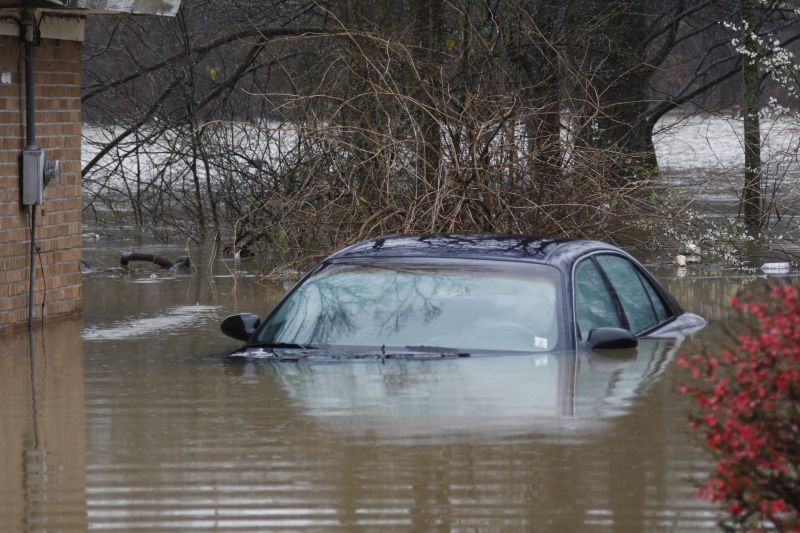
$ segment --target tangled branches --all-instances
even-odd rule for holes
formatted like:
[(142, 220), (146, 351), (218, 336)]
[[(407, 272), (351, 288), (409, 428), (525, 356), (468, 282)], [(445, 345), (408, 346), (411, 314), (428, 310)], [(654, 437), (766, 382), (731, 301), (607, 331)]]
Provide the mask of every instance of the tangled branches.
[[(138, 224), (152, 219), (194, 233), (211, 219), (234, 232), (234, 245), (260, 255), (293, 250), (320, 253), (349, 241), (378, 234), (472, 232), (583, 236), (616, 240), (654, 208), (647, 173), (623, 179), (614, 171), (625, 154), (583, 143), (593, 117), (538, 107), (533, 96), (548, 88), (535, 85), (515, 90), (478, 68), (468, 80), (431, 67), (442, 62), (407, 45), (363, 32), (351, 32), (332, 55), (316, 86), (326, 90), (259, 95), (273, 111), (269, 120), (211, 121), (184, 126), (152, 122), (99, 161), (85, 182), (98, 193), (93, 207), (125, 215), (127, 202)], [(103, 144), (101, 129), (90, 131)]]
[[(662, 215), (651, 129), (657, 116), (638, 117), (646, 96), (617, 90), (624, 64), (610, 68), (585, 39), (585, 31), (559, 2), (508, 2), (489, 13), (474, 3), (435, 2), (400, 2), (373, 12), (359, 2), (302, 11), (292, 26), (269, 31), (244, 24), (231, 39), (216, 38), (201, 46), (192, 41), (193, 10), (184, 9), (180, 21), (184, 28), (173, 43), (164, 35), (167, 58), (152, 61), (165, 90), (152, 96), (124, 123), (87, 129), (84, 182), (89, 190), (86, 208), (100, 219), (113, 218), (200, 236), (221, 230), (233, 251), (244, 251), (281, 261), (322, 253), (353, 240), (386, 233), (490, 232), (599, 238), (629, 244), (649, 241), (640, 228)], [(618, 12), (609, 8), (593, 19), (598, 24), (623, 24)], [(94, 103), (98, 89), (93, 88), (85, 97)], [(133, 94), (146, 93), (142, 79)]]

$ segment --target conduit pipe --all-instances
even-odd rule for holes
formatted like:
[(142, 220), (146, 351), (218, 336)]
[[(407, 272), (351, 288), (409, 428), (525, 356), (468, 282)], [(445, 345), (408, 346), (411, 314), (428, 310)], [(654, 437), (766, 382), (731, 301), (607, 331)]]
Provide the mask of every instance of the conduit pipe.
[[(33, 59), (33, 49), (36, 44), (36, 35), (37, 29), (35, 21), (35, 14), (31, 12), (26, 12), (22, 24), (22, 28), (24, 42), (25, 64), (25, 83), (27, 148), (34, 148), (36, 139), (35, 124), (35, 93)], [(32, 331), (33, 321), (33, 307), (35, 278), (36, 222), (36, 205), (29, 205), (31, 222), (30, 262), (29, 275), (28, 322), (28, 329)]]

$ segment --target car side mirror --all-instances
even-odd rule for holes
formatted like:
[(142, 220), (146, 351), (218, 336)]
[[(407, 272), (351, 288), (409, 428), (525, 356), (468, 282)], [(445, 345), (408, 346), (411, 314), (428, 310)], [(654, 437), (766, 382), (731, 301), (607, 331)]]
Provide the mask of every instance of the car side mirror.
[(638, 341), (634, 335), (629, 331), (625, 329), (612, 327), (599, 327), (591, 329), (587, 341), (590, 349), (619, 349), (634, 348), (638, 345)]
[(228, 336), (238, 340), (247, 341), (261, 323), (260, 319), (257, 315), (250, 313), (243, 313), (227, 317), (221, 324), (221, 331)]

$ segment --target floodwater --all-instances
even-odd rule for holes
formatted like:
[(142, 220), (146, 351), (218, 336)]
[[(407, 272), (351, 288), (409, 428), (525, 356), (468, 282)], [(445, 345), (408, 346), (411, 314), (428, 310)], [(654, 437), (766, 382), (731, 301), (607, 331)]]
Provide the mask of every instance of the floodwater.
[[(152, 531), (215, 530), (227, 531), (402, 530), (670, 531), (714, 529), (716, 516), (711, 505), (694, 497), (710, 461), (687, 432), (688, 401), (674, 392), (683, 373), (674, 362), (677, 349), (688, 350), (704, 342), (715, 348), (725, 340), (716, 324), (679, 346), (670, 340), (644, 341), (635, 355), (595, 354), (321, 364), (226, 364), (219, 355), (237, 346), (219, 333), (218, 322), (228, 314), (249, 310), (264, 314), (289, 285), (260, 283), (248, 276), (232, 277), (226, 265), (192, 250), (198, 271), (184, 275), (143, 270), (131, 275), (112, 270), (122, 249), (138, 248), (174, 258), (186, 254), (181, 245), (149, 245), (103, 238), (87, 241), (84, 259), (95, 269), (85, 274), (83, 319), (47, 324), (34, 333), (3, 338), (0, 362), (0, 531)], [(732, 294), (763, 289), (763, 276), (695, 270), (680, 278), (670, 268), (657, 268), (657, 274), (685, 306), (721, 323), (727, 314), (725, 303)]]
[[(721, 348), (727, 341), (728, 299), (735, 294), (761, 293), (769, 281), (759, 274), (692, 268), (683, 277), (668, 267), (655, 265), (654, 272), (685, 307), (712, 320), (708, 328), (682, 343), (665, 340), (642, 342), (634, 356), (613, 353), (424, 361), (352, 362), (337, 364), (225, 364), (220, 355), (238, 345), (218, 332), (220, 319), (239, 311), (267, 312), (289, 285), (261, 283), (243, 273), (232, 278), (229, 264), (209, 261), (204, 250), (191, 250), (198, 271), (183, 275), (143, 270), (128, 275), (114, 269), (123, 250), (149, 251), (173, 258), (187, 254), (181, 244), (160, 245), (105, 235), (85, 242), (84, 260), (94, 269), (84, 275), (82, 319), (47, 324), (33, 333), (0, 338), (0, 532), (55, 531), (313, 531), (317, 530), (602, 531), (618, 532), (714, 530), (716, 509), (694, 496), (711, 462), (687, 430), (688, 400), (675, 393), (684, 373), (675, 363), (676, 352)], [(673, 120), (655, 140), (667, 183), (690, 191), (702, 213), (727, 216), (736, 210), (742, 161), (740, 121), (718, 119)], [(768, 185), (792, 201), (799, 197), (796, 123), (764, 121), (766, 161), (776, 179)]]

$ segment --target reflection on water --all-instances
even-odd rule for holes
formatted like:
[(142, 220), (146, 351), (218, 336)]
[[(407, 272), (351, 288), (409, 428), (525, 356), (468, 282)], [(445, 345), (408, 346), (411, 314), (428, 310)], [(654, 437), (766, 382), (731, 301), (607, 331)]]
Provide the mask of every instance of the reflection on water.
[(623, 414), (637, 395), (643, 392), (663, 371), (677, 348), (676, 341), (668, 339), (642, 341), (640, 349), (601, 354), (597, 353), (482, 357), (436, 361), (406, 361), (390, 360), (383, 363), (319, 364), (305, 362), (294, 365), (266, 363), (263, 371), (252, 362), (241, 365), (243, 373), (267, 372), (302, 411), (328, 430), (345, 433), (352, 437), (368, 437), (395, 441), (419, 438), (455, 440), (464, 435), (490, 437), (536, 433), (541, 438), (569, 439), (587, 430), (599, 430), (607, 425), (615, 415)]
[(0, 362), (0, 531), (68, 530), (81, 531), (87, 528), (85, 493), (85, 423), (83, 362), (78, 321), (58, 323), (48, 328), (48, 335), (23, 333), (3, 338)]
[(777, 277), (770, 277), (761, 273), (747, 274), (735, 271), (713, 270), (698, 270), (684, 277), (676, 277), (674, 272), (667, 270), (662, 273), (661, 279), (665, 287), (686, 307), (712, 321), (718, 321), (732, 318), (734, 314), (729, 305), (730, 299), (736, 295), (748, 294), (760, 297), (767, 297), (769, 293), (768, 287), (773, 283), (794, 278), (785, 276)]
[(161, 337), (175, 333), (197, 325), (201, 319), (208, 316), (215, 317), (214, 310), (216, 306), (194, 304), (165, 309), (160, 316), (139, 318), (128, 318), (110, 326), (102, 327), (95, 325), (86, 326), (81, 336), (87, 340), (107, 340), (131, 338), (140, 339), (145, 336), (154, 335)]
[[(693, 480), (708, 467), (707, 459), (685, 432), (688, 404), (673, 392), (680, 371), (672, 361), (676, 345), (670, 340), (648, 341), (629, 354), (536, 355), (430, 361), (375, 361), (339, 364), (225, 364), (218, 355), (237, 346), (217, 332), (220, 319), (234, 312), (255, 311), (264, 314), (285, 289), (255, 284), (252, 279), (215, 278), (202, 271), (191, 276), (157, 273), (152, 283), (136, 283), (151, 276), (94, 273), (86, 275), (84, 320), (49, 325), (35, 339), (31, 358), (27, 334), (3, 339), (0, 363), (0, 531), (180, 531), (189, 529), (237, 531), (394, 528), (418, 531), (461, 529), (571, 531), (594, 529), (612, 531), (695, 530), (714, 527), (714, 510), (694, 498)], [(660, 276), (688, 309), (697, 310), (718, 321), (726, 317), (724, 300), (738, 291), (754, 291), (765, 282), (758, 277), (692, 276), (681, 279), (668, 270)], [(86, 254), (91, 263), (112, 264), (115, 258), (98, 250)], [(712, 345), (719, 330), (711, 327), (699, 336)], [(186, 255), (178, 248), (158, 250), (165, 255)], [(196, 264), (208, 263), (195, 252)], [(217, 263), (214, 274), (226, 271)]]

